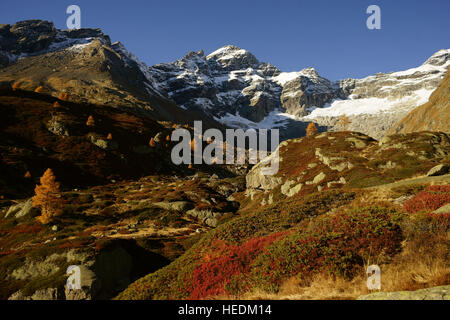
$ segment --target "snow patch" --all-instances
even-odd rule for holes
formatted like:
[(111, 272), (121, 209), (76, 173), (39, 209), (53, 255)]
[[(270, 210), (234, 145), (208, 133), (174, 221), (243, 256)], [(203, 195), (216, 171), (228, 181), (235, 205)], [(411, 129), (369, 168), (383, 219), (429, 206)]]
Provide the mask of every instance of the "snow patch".
[(391, 100), (386, 98), (377, 98), (373, 97), (369, 98), (354, 99), (350, 98), (345, 100), (336, 99), (321, 108), (316, 108), (307, 116), (303, 117), (303, 119), (308, 120), (318, 117), (338, 117), (344, 114), (348, 116), (366, 114), (376, 114), (386, 112), (393, 112), (412, 109), (427, 102), (431, 94), (434, 90), (421, 89), (416, 91), (410, 96), (406, 96), (400, 99)]

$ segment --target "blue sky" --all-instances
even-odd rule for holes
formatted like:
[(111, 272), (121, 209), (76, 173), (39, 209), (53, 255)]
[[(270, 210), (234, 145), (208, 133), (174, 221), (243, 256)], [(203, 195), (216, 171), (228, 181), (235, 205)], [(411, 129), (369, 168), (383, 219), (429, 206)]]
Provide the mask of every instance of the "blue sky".
[[(11, 23), (27, 19), (43, 19), (53, 21), (58, 28), (66, 28), (66, 7), (71, 4), (80, 5), (82, 13), (82, 27), (98, 27), (111, 36), (112, 41), (120, 41), (148, 65), (176, 60), (190, 51), (204, 49), (207, 54), (226, 44), (232, 44), (251, 51), (261, 61), (270, 62), (284, 71), (296, 71), (313, 65), (321, 75), (333, 80), (351, 77), (361, 77), (380, 72), (395, 71), (417, 66), (439, 49), (450, 47), (450, 0), (308, 0), (269, 0), (202, 0), (92, 1), (59, 0), (49, 1), (30, 1), (16, 0), (0, 2), (0, 23)], [(382, 30), (367, 30), (366, 25), (366, 7), (375, 3), (381, 7)]]

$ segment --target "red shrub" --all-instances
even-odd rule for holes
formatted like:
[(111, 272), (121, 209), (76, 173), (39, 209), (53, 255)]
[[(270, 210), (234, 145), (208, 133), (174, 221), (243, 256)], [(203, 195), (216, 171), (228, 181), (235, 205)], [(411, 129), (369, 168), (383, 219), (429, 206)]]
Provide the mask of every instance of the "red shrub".
[(415, 196), (406, 202), (403, 206), (404, 210), (410, 213), (415, 213), (421, 211), (426, 211), (430, 212), (435, 210), (450, 202), (450, 186), (428, 186), (425, 190), (421, 191)]
[(431, 213), (427, 214), (428, 219), (429, 219), (432, 232), (436, 235), (443, 235), (445, 236), (450, 229), (450, 213)]
[(192, 275), (191, 284), (192, 290), (189, 297), (191, 299), (199, 299), (211, 296), (231, 293), (228, 286), (235, 277), (243, 276), (250, 271), (250, 267), (252, 262), (257, 256), (263, 252), (266, 247), (282, 236), (287, 232), (280, 232), (265, 236), (251, 239), (242, 244), (237, 246), (227, 244), (220, 240), (213, 241), (215, 251), (214, 258), (210, 255), (205, 255), (202, 260), (195, 268)]
[(394, 255), (400, 248), (402, 235), (399, 223), (402, 217), (394, 211), (383, 207), (368, 207), (323, 217), (314, 222), (308, 229), (292, 233), (282, 239), (276, 241), (261, 255), (255, 261), (251, 267), (251, 278), (259, 282), (259, 286), (271, 290), (277, 290), (282, 281), (299, 274), (308, 277), (319, 272), (325, 271), (331, 274), (352, 278), (361, 268), (365, 263)]

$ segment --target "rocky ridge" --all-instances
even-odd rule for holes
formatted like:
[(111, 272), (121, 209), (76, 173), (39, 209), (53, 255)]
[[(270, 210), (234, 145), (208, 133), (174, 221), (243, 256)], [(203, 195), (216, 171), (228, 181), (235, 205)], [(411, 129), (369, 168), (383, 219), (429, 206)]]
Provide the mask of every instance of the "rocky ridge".
[[(382, 137), (403, 116), (416, 107), (426, 102), (445, 74), (449, 63), (450, 49), (439, 50), (420, 66), (404, 71), (378, 74), (361, 79), (349, 79), (332, 81), (320, 76), (314, 68), (307, 68), (297, 72), (283, 72), (269, 63), (261, 62), (249, 51), (229, 44), (207, 55), (203, 51), (191, 52), (175, 62), (157, 64), (150, 67), (140, 61), (119, 42), (114, 43), (98, 29), (57, 30), (50, 21), (30, 20), (0, 27), (0, 85), (12, 85), (15, 81), (24, 89), (32, 90), (41, 85), (54, 96), (62, 92), (70, 93), (70, 99), (143, 110), (154, 115), (155, 119), (174, 120), (200, 118), (218, 127), (217, 121), (227, 126), (237, 128), (281, 128), (283, 139), (301, 136), (305, 134), (305, 123), (312, 121), (331, 130), (349, 129), (362, 132), (376, 138)], [(343, 114), (347, 118), (342, 121)]]

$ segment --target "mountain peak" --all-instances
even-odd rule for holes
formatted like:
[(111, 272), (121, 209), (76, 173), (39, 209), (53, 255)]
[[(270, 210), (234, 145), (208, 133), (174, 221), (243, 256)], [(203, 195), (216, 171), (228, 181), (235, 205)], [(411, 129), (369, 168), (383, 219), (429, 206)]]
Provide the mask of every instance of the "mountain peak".
[(429, 58), (425, 61), (424, 65), (429, 64), (436, 66), (441, 66), (448, 63), (447, 62), (450, 60), (450, 49), (441, 49), (435, 53)]
[(300, 73), (302, 75), (307, 76), (311, 78), (318, 78), (319, 76), (319, 75), (316, 69), (312, 67), (311, 67), (301, 70)]
[(246, 50), (233, 45), (226, 45), (213, 52), (206, 57), (207, 60), (216, 61), (223, 69), (228, 70), (240, 70), (250, 68), (254, 68), (258, 66), (259, 62), (253, 54)]

